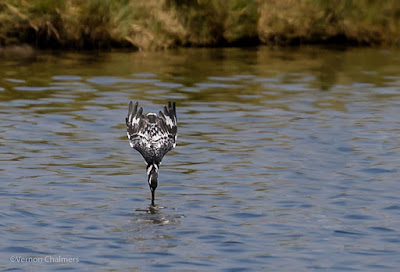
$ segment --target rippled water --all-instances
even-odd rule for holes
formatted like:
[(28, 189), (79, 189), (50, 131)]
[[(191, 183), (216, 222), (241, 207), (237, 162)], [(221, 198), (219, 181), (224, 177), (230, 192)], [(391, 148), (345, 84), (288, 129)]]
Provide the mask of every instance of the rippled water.
[[(315, 47), (275, 50), (260, 47), (247, 49), (193, 49), (150, 53), (52, 54), (40, 53), (24, 58), (4, 57), (0, 63), (0, 195), (0, 269), (6, 271), (49, 271), (64, 270), (87, 271), (380, 271), (400, 271), (400, 188), (399, 184), (400, 122), (400, 52), (375, 49), (329, 50)], [(179, 132), (177, 148), (164, 158), (156, 197), (157, 209), (150, 209), (150, 196), (143, 161), (139, 153), (131, 149), (126, 138), (124, 120), (130, 100), (139, 101), (147, 111), (159, 110), (169, 99), (177, 101)]]

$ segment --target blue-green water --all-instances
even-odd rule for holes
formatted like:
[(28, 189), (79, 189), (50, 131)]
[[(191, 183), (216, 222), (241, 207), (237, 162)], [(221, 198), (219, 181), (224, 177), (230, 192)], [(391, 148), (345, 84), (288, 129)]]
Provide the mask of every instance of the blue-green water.
[[(261, 47), (246, 49), (189, 49), (163, 52), (78, 54), (70, 53), (37, 53), (28, 57), (3, 56), (0, 65), (0, 206), (0, 270), (7, 271), (326, 271), (400, 271), (400, 181), (398, 168), (400, 163), (400, 52), (376, 49), (333, 50), (318, 48), (270, 49)], [(160, 169), (160, 184), (156, 194), (157, 209), (149, 209), (150, 197), (143, 159), (127, 142), (124, 121), (130, 100), (139, 101), (146, 111), (158, 111), (169, 99), (177, 102), (179, 132), (177, 149), (167, 154)]]

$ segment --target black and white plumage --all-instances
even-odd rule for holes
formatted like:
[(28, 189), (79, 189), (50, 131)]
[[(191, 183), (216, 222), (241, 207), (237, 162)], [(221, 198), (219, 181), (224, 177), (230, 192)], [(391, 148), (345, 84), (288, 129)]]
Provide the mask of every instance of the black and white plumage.
[(129, 140), (130, 146), (141, 153), (147, 165), (146, 170), (148, 177), (148, 181), (152, 195), (152, 201), (151, 203), (154, 207), (154, 196), (158, 183), (158, 177), (159, 167), (165, 154), (176, 146), (177, 132), (177, 122), (175, 102), (168, 102), (168, 106), (164, 106), (164, 113), (160, 110), (158, 115), (155, 113), (148, 113), (147, 115), (143, 115), (143, 109), (141, 106), (138, 110), (138, 103), (137, 101), (133, 107), (132, 100), (129, 105), (128, 115), (126, 119), (127, 131), (127, 135)]

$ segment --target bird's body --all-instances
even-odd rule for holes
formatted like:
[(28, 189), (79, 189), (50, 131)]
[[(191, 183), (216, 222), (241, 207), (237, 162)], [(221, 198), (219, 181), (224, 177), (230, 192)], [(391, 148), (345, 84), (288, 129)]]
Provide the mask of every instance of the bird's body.
[(177, 132), (177, 123), (175, 102), (169, 102), (168, 107), (164, 107), (164, 113), (160, 111), (158, 115), (155, 113), (148, 113), (145, 117), (142, 106), (138, 110), (138, 103), (137, 101), (134, 107), (131, 101), (129, 105), (128, 115), (126, 119), (127, 131), (127, 135), (129, 140), (130, 146), (141, 153), (147, 165), (146, 170), (148, 177), (148, 181), (152, 195), (152, 204), (154, 207), (154, 193), (158, 184), (158, 177), (159, 167), (165, 154), (176, 146)]

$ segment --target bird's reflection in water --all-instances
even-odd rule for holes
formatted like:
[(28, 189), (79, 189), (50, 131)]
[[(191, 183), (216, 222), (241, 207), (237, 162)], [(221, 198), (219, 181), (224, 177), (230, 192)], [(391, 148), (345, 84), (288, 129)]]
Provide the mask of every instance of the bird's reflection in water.
[(147, 209), (136, 209), (134, 215), (134, 219), (132, 220), (138, 223), (152, 223), (158, 225), (179, 224), (179, 219), (185, 217), (181, 214), (177, 213), (176, 209), (169, 209), (165, 207), (159, 206), (154, 206), (150, 205)]
[(179, 237), (176, 232), (181, 228), (179, 226), (184, 215), (179, 212), (178, 210), (165, 207), (156, 206), (154, 207), (150, 206), (150, 207), (134, 209), (128, 224), (123, 227), (128, 236), (126, 240), (133, 244), (136, 251), (139, 252), (159, 252), (159, 254), (163, 254), (171, 248), (179, 245)]

